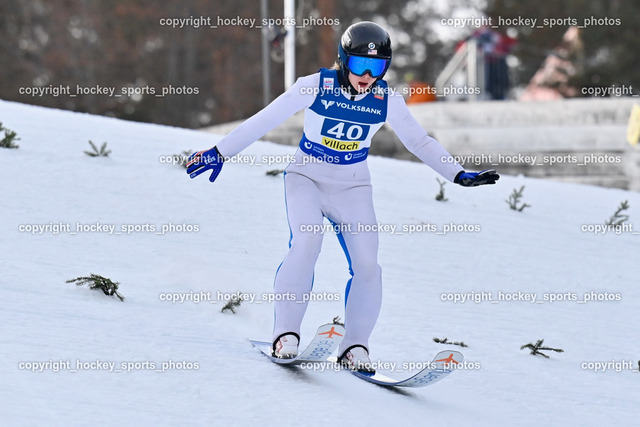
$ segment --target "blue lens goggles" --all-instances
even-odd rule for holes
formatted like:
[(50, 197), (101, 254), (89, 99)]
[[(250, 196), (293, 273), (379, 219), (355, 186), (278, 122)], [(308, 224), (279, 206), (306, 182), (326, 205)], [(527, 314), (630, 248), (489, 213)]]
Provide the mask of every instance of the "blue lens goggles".
[(358, 76), (362, 76), (368, 72), (372, 77), (376, 78), (381, 76), (387, 68), (389, 60), (380, 58), (367, 57), (361, 56), (349, 56), (347, 64), (349, 71)]

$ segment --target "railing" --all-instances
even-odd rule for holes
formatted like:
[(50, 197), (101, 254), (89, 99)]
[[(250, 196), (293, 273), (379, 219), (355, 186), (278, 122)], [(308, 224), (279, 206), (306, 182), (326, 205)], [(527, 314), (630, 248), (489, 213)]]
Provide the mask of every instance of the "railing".
[(453, 78), (459, 75), (463, 75), (465, 79), (464, 84), (471, 88), (478, 88), (478, 91), (472, 91), (467, 95), (469, 101), (478, 101), (485, 92), (484, 57), (482, 50), (479, 52), (477, 40), (472, 37), (463, 43), (436, 79), (435, 84), (438, 94), (442, 94), (446, 85), (454, 85)]

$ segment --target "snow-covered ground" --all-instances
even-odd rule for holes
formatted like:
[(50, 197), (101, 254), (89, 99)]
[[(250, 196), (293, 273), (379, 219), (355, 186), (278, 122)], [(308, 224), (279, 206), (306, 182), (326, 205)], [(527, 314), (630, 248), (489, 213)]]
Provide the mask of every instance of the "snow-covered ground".
[[(439, 188), (433, 171), (421, 164), (376, 157), (369, 159), (379, 222), (397, 232), (381, 231), (380, 259), (385, 291), (381, 316), (370, 342), (373, 361), (425, 362), (445, 347), (431, 338), (444, 337), (470, 345), (462, 350), (469, 367), (432, 386), (399, 392), (368, 384), (344, 372), (315, 372), (272, 365), (247, 340), (270, 338), (273, 304), (257, 300), (269, 298), (275, 270), (286, 253), (289, 233), (285, 217), (282, 178), (264, 174), (285, 164), (227, 164), (214, 185), (203, 176), (191, 181), (180, 167), (162, 162), (164, 156), (212, 146), (217, 138), (207, 133), (118, 120), (0, 101), (0, 122), (20, 135), (19, 150), (0, 149), (0, 247), (3, 259), (0, 280), (0, 419), (3, 425), (333, 425), (350, 421), (352, 425), (523, 425), (633, 425), (640, 416), (638, 317), (640, 304), (637, 221), (640, 193), (503, 176), (497, 185), (470, 189), (446, 184), (447, 203), (433, 200)], [(303, 326), (303, 344), (320, 324), (342, 315), (347, 265), (336, 239), (327, 234), (317, 267), (314, 291), (325, 298), (310, 305)], [(118, 280), (125, 302), (64, 281), (93, 273)], [(629, 200), (630, 231), (600, 234), (588, 231), (605, 222), (622, 200)], [(241, 154), (244, 161), (292, 155), (294, 148), (259, 141)], [(240, 305), (236, 314), (221, 313), (222, 300), (239, 291), (257, 299)], [(551, 353), (548, 360), (519, 348), (538, 339), (565, 352)], [(504, 201), (514, 189), (524, 185), (524, 212), (511, 211)], [(99, 144), (106, 141), (112, 152), (108, 158), (88, 158), (89, 140)], [(508, 293), (537, 301), (497, 300)], [(455, 303), (449, 299), (465, 296), (486, 300)], [(399, 234), (400, 228), (422, 227), (421, 231)], [(175, 295), (186, 300), (174, 303), (165, 300)], [(548, 302), (549, 295), (560, 296), (564, 301)]]

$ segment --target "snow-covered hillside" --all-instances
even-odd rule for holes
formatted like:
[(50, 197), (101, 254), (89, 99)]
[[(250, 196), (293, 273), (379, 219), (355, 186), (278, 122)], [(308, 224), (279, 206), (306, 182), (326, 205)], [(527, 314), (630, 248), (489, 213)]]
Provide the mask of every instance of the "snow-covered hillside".
[[(214, 185), (203, 176), (191, 181), (181, 167), (163, 162), (165, 156), (212, 146), (217, 140), (208, 133), (118, 120), (0, 101), (0, 123), (18, 133), (20, 149), (0, 149), (0, 244), (2, 264), (0, 279), (0, 419), (3, 425), (339, 425), (431, 425), (436, 426), (633, 425), (640, 416), (638, 316), (640, 312), (638, 193), (505, 176), (496, 185), (470, 189), (446, 184), (447, 203), (433, 200), (439, 188), (433, 171), (421, 164), (376, 157), (369, 159), (379, 223), (397, 230), (380, 232), (380, 263), (383, 269), (384, 293), (382, 313), (370, 342), (373, 361), (424, 362), (446, 346), (433, 342), (435, 336), (469, 344), (461, 350), (471, 366), (430, 387), (399, 392), (368, 384), (344, 372), (319, 372), (275, 366), (250, 346), (248, 339), (270, 339), (273, 305), (259, 300), (270, 295), (274, 273), (286, 252), (289, 233), (285, 217), (282, 178), (264, 174), (285, 164), (227, 164)], [(317, 328), (343, 312), (342, 294), (348, 275), (345, 258), (334, 236), (326, 235), (316, 271), (314, 291), (326, 297), (310, 304), (303, 326), (303, 344)], [(118, 280), (125, 302), (64, 281), (93, 273)], [(295, 149), (260, 141), (242, 153), (241, 160), (285, 160)], [(590, 231), (608, 219), (622, 200), (629, 200), (630, 230), (600, 234)], [(257, 299), (240, 305), (236, 314), (221, 313), (222, 300), (239, 291)], [(550, 359), (530, 355), (519, 347), (539, 339), (564, 353), (549, 352)], [(504, 201), (514, 189), (524, 185), (524, 212), (511, 211)], [(89, 140), (113, 150), (107, 158), (88, 158)], [(507, 294), (537, 301), (497, 301)], [(451, 299), (464, 296), (482, 300), (454, 303)], [(422, 231), (397, 233), (412, 226)], [(564, 300), (549, 303), (551, 294)]]

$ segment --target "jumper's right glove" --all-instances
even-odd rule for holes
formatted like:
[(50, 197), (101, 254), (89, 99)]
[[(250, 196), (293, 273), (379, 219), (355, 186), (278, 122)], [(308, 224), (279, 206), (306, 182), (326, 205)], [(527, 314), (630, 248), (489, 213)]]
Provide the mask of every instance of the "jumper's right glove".
[(210, 169), (213, 169), (209, 179), (210, 182), (214, 182), (221, 170), (223, 165), (224, 159), (215, 146), (213, 148), (192, 154), (187, 161), (187, 169), (186, 171), (192, 179)]
[(495, 184), (500, 177), (494, 169), (490, 169), (479, 172), (468, 172), (462, 171), (458, 173), (453, 182), (466, 187), (471, 187), (488, 184)]

